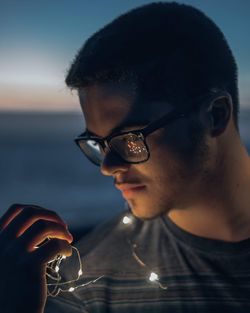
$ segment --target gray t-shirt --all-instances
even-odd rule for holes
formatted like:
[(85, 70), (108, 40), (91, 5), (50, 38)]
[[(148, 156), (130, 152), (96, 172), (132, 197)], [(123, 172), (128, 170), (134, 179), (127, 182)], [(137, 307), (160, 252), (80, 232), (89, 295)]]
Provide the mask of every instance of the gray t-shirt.
[[(206, 313), (210, 312), (245, 313), (250, 312), (250, 238), (237, 243), (232, 243), (204, 238), (193, 235), (181, 229), (165, 216), (161, 216), (152, 220), (144, 221), (132, 217), (132, 223), (128, 218), (124, 220), (124, 216), (131, 218), (130, 212), (125, 212), (86, 236), (76, 245), (80, 252), (83, 265), (83, 275), (77, 285), (83, 284), (102, 276), (99, 280), (94, 283), (78, 288), (73, 292), (62, 292), (55, 298), (48, 297), (45, 313), (78, 313), (82, 312), (97, 313), (119, 313), (138, 313), (166, 312), (177, 313)], [(62, 269), (64, 277), (70, 280), (77, 266), (74, 262), (66, 266), (66, 262)]]

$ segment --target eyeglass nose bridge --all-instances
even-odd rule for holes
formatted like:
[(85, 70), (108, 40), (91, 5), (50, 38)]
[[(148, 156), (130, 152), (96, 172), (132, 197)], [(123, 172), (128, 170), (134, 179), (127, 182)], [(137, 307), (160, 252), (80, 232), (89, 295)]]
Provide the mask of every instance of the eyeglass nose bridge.
[(115, 156), (121, 159), (122, 160), (124, 160), (122, 156), (115, 150), (117, 149), (114, 149), (110, 143), (110, 142), (112, 138), (110, 139), (104, 139), (100, 141), (101, 146), (103, 150), (103, 152), (106, 156), (107, 152), (112, 152), (110, 153), (115, 154)]
[(110, 153), (113, 155), (115, 155), (116, 158), (120, 158), (118, 159), (124, 161), (127, 163), (122, 157), (112, 146), (109, 142), (111, 141), (107, 139), (104, 139), (100, 141), (101, 146), (103, 150), (104, 155), (103, 160), (109, 152)]
[(109, 143), (107, 139), (102, 139), (98, 140), (102, 150), (105, 155), (107, 152), (107, 151), (111, 151), (111, 149)]

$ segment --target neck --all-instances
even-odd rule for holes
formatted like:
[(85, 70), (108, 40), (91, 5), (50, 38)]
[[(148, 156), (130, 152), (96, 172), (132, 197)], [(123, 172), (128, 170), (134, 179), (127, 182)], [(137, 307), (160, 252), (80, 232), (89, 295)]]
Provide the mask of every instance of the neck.
[[(171, 210), (169, 214), (170, 219), (181, 228), (195, 235), (208, 238), (233, 242), (237, 242), (245, 239), (250, 238), (250, 160), (247, 152), (239, 137), (232, 146), (224, 143), (225, 147), (232, 147), (229, 149), (222, 149), (227, 152), (223, 154), (221, 160), (223, 160), (219, 167), (215, 169), (213, 179), (208, 182), (196, 190), (195, 194), (192, 198), (192, 204), (184, 208)], [(222, 144), (220, 141), (220, 148)]]

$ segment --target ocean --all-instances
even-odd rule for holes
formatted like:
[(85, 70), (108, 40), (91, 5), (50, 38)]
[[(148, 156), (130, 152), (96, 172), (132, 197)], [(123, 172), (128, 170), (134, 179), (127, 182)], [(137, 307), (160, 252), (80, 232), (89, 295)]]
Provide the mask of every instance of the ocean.
[[(124, 202), (119, 191), (114, 188), (112, 178), (101, 176), (98, 167), (90, 163), (83, 155), (73, 141), (76, 136), (83, 131), (84, 127), (82, 115), (78, 113), (37, 113), (31, 112), (19, 113), (1, 112), (0, 118), (0, 216), (12, 203), (35, 204), (57, 211), (69, 225), (71, 230), (80, 232), (90, 228), (123, 210)], [(241, 110), (240, 119), (240, 130), (242, 139), (250, 152), (250, 109)]]

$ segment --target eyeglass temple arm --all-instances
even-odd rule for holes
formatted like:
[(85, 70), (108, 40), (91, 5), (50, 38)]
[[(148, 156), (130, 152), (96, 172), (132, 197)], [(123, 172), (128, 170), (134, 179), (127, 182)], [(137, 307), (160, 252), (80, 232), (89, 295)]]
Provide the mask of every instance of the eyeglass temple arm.
[(143, 136), (146, 136), (151, 133), (157, 129), (158, 129), (168, 124), (168, 122), (170, 122), (176, 119), (181, 118), (187, 115), (185, 113), (177, 112), (173, 112), (173, 114), (166, 116), (165, 116), (158, 120), (152, 123), (143, 129), (142, 130), (141, 132)]

